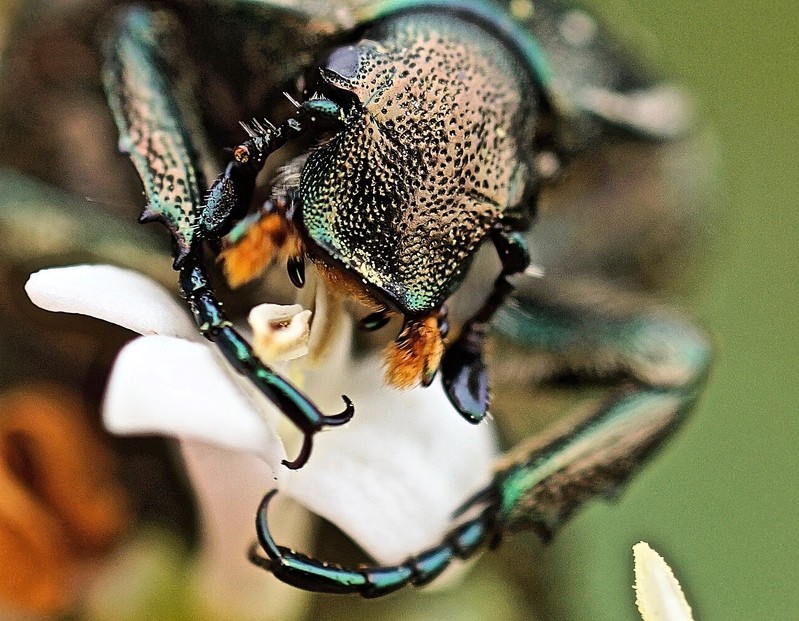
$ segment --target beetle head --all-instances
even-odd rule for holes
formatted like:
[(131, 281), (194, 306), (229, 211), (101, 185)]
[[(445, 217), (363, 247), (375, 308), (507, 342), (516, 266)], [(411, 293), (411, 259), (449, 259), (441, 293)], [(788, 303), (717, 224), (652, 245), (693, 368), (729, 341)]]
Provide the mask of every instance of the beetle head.
[(318, 256), (330, 257), (387, 300), (388, 305), (405, 314), (423, 314), (438, 308), (460, 282), (475, 250), (504, 211), (518, 206), (529, 168), (518, 143), (517, 119), (529, 117), (519, 71), (502, 47), (472, 25), (449, 24), (448, 30), (440, 29), (437, 21), (423, 22), (417, 17), (412, 24), (396, 24), (394, 33), (374, 33), (381, 42), (368, 39), (335, 50), (319, 65), (318, 76), (309, 86), (310, 100), (330, 102), (338, 111), (340, 121), (333, 131), (325, 131), (306, 160), (300, 175), (301, 224)]

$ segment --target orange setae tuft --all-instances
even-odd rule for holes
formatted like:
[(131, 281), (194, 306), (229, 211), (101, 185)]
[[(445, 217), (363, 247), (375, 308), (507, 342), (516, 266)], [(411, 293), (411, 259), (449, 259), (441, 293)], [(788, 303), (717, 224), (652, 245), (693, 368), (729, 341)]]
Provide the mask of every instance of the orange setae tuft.
[(438, 369), (444, 350), (444, 346), (439, 327), (437, 315), (431, 315), (419, 320), (413, 320), (408, 322), (396, 340), (385, 351), (386, 373), (386, 382), (397, 388), (410, 388), (420, 384), (428, 384), (433, 378)]
[(262, 274), (274, 259), (281, 257), (301, 257), (304, 253), (303, 244), (294, 226), (280, 213), (269, 213), (259, 218), (248, 227), (242, 236), (220, 253), (219, 259), (223, 264), (224, 272), (230, 287), (237, 288), (251, 281)]

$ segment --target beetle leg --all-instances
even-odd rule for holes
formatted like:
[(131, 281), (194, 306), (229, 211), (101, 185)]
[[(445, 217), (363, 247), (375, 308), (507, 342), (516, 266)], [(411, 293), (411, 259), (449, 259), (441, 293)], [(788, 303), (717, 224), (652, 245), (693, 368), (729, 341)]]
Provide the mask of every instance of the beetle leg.
[(343, 594), (358, 594), (367, 598), (379, 597), (393, 592), (409, 584), (419, 586), (429, 583), (448, 567), (453, 560), (469, 558), (493, 539), (495, 507), (484, 507), (477, 517), (462, 522), (449, 531), (440, 544), (394, 566), (371, 566), (363, 565), (353, 568), (328, 563), (305, 555), (276, 544), (268, 528), (267, 517), (268, 504), (277, 492), (273, 491), (264, 497), (256, 516), (256, 529), (260, 545), (267, 557), (260, 556), (254, 544), (249, 553), (249, 558), (254, 564), (271, 572), (280, 580), (298, 588), (310, 591)]
[[(217, 344), (235, 369), (249, 378), (267, 398), (279, 408), (305, 435), (299, 456), (294, 460), (281, 462), (288, 468), (297, 469), (306, 463), (311, 453), (313, 435), (327, 427), (340, 425), (349, 421), (355, 412), (352, 402), (344, 395), (345, 410), (336, 415), (326, 416), (298, 389), (278, 375), (255, 355), (249, 343), (236, 332), (226, 318), (214, 293), (202, 262), (202, 254), (199, 249), (190, 253), (180, 266), (181, 292), (189, 302), (196, 321), (204, 336)], [(266, 129), (259, 124), (250, 132), (251, 138), (235, 149), (234, 159), (217, 179), (207, 194), (199, 226), (209, 235), (214, 236), (228, 231), (230, 218), (241, 209), (241, 196), (251, 196), (256, 177), (268, 155), (305, 129), (296, 119), (290, 119), (279, 127)], [(282, 219), (280, 233), (286, 236), (290, 265), (294, 266), (294, 284), (302, 285), (305, 273), (299, 271), (298, 265), (302, 258), (302, 245), (289, 219), (280, 214), (267, 214), (268, 221), (274, 224), (274, 216)]]
[(307, 112), (301, 107), (299, 118), (291, 118), (277, 127), (267, 123), (267, 128), (255, 119), (252, 126), (241, 123), (250, 137), (234, 149), (233, 158), (223, 172), (219, 175), (206, 194), (199, 219), (199, 226), (204, 239), (217, 239), (229, 232), (236, 221), (243, 217), (249, 208), (257, 176), (262, 169), (268, 156), (283, 146), (290, 140), (300, 136), (307, 131), (309, 124), (304, 122)]
[[(192, 103), (193, 95), (186, 58), (181, 48), (182, 31), (168, 13), (154, 13), (140, 7), (132, 7), (118, 13), (114, 29), (104, 41), (103, 52), (104, 58), (102, 75), (108, 101), (120, 134), (119, 149), (131, 159), (143, 183), (148, 202), (139, 220), (143, 222), (158, 220), (168, 227), (174, 238), (176, 263), (186, 256), (197, 243), (198, 223), (198, 206), (202, 200), (202, 188), (206, 186), (203, 171), (212, 167), (207, 164), (208, 150), (197, 112)], [(171, 45), (160, 45), (169, 40)]]
[(492, 237), (502, 264), (502, 272), (495, 282), (491, 294), (478, 312), (466, 322), (457, 340), (446, 349), (441, 364), (443, 385), (453, 405), (469, 422), (478, 423), (487, 415), (489, 400), (489, 392), (487, 368), (484, 362), (482, 352), (492, 317), (513, 290), (513, 286), (507, 281), (507, 276), (525, 270), (531, 261), (523, 238), (519, 235), (498, 227), (494, 232)]
[(290, 119), (278, 127), (256, 125), (248, 129), (249, 139), (236, 148), (234, 157), (202, 200), (200, 164), (202, 134), (185, 80), (175, 81), (189, 63), (181, 51), (179, 32), (166, 14), (153, 12), (141, 7), (133, 7), (119, 13), (114, 34), (106, 40), (103, 76), (106, 93), (120, 133), (120, 148), (130, 156), (143, 182), (148, 203), (141, 220), (160, 220), (169, 227), (175, 242), (175, 267), (180, 270), (180, 287), (204, 336), (215, 343), (235, 369), (249, 378), (304, 434), (304, 443), (299, 456), (294, 462), (283, 462), (289, 468), (298, 468), (307, 460), (315, 433), (326, 427), (343, 424), (353, 416), (354, 408), (345, 396), (345, 411), (335, 416), (324, 416), (307, 397), (261, 362), (247, 342), (234, 330), (215, 295), (203, 263), (202, 241), (208, 238), (214, 239), (227, 232), (234, 219), (247, 209), (255, 179), (267, 156), (291, 138), (303, 133), (309, 111), (300, 110), (299, 117)]
[(585, 378), (615, 380), (616, 387), (603, 402), (591, 406), (580, 415), (564, 421), (544, 438), (533, 438), (510, 453), (501, 462), (493, 485), (501, 494), (499, 521), (508, 530), (533, 528), (546, 539), (587, 499), (595, 495), (614, 496), (634, 472), (671, 436), (693, 406), (706, 379), (712, 350), (705, 334), (691, 322), (670, 309), (642, 307), (639, 301), (621, 307), (618, 291), (603, 297), (582, 286), (562, 295), (537, 282), (520, 293), (518, 304), (503, 306), (493, 323), (498, 332), (529, 348), (551, 353), (565, 370)]
[(191, 308), (196, 322), (205, 337), (216, 343), (226, 358), (236, 370), (244, 375), (297, 426), (304, 435), (304, 441), (299, 457), (291, 462), (284, 460), (283, 465), (295, 470), (305, 464), (310, 454), (313, 435), (327, 427), (341, 425), (349, 421), (354, 413), (353, 404), (346, 396), (342, 396), (346, 407), (342, 413), (330, 416), (323, 415), (309, 399), (289, 382), (278, 375), (255, 355), (249, 343), (232, 327), (232, 323), (228, 320), (210, 284), (207, 273), (200, 257), (190, 254), (180, 272), (181, 289)]
[(469, 499), (454, 514), (454, 525), (440, 544), (396, 566), (347, 568), (322, 562), (276, 544), (269, 533), (265, 512), (273, 491), (263, 500), (255, 522), (259, 539), (268, 559), (251, 550), (251, 560), (283, 581), (307, 590), (377, 597), (409, 584), (420, 585), (436, 577), (454, 558), (467, 558), (483, 547), (496, 547), (506, 535), (522, 530), (533, 530), (546, 542), (581, 504), (597, 495), (612, 498), (647, 459), (672, 435), (695, 403), (707, 375), (711, 350), (704, 334), (691, 323), (675, 313), (658, 309), (642, 311), (639, 305), (628, 312), (598, 306), (588, 314), (581, 296), (564, 301), (551, 295), (534, 295), (527, 290), (519, 305), (509, 305), (500, 310), (494, 322), (501, 332), (526, 345), (575, 357), (570, 367), (589, 378), (602, 367), (608, 375), (624, 374), (613, 392), (604, 400), (564, 420), (539, 436), (534, 436), (499, 459), (492, 482)]

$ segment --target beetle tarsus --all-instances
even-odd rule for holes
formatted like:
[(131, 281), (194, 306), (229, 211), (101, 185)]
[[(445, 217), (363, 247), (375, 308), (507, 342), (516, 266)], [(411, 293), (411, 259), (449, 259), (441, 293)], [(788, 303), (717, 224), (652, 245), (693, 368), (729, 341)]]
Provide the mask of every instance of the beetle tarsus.
[(359, 595), (366, 598), (379, 597), (393, 592), (407, 585), (422, 586), (430, 582), (438, 576), (456, 559), (467, 559), (480, 549), (496, 539), (496, 506), (485, 507), (478, 516), (455, 526), (444, 536), (440, 544), (422, 552), (397, 565), (389, 566), (360, 566), (353, 568), (325, 562), (294, 551), (275, 542), (268, 527), (267, 512), (269, 504), (276, 494), (276, 490), (272, 490), (263, 498), (256, 515), (256, 528), (259, 544), (267, 556), (261, 556), (254, 545), (247, 556), (254, 564), (272, 573), (280, 580), (299, 588), (309, 591)]

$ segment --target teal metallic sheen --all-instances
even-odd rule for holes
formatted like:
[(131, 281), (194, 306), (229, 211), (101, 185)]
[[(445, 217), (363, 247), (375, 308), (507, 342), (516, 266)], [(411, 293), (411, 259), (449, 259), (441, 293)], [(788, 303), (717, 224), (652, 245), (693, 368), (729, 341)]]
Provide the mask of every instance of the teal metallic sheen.
[[(600, 278), (582, 289), (575, 275), (556, 273), (540, 281), (525, 273), (538, 193), (551, 187), (561, 170), (623, 144), (666, 148), (684, 139), (683, 126), (640, 111), (663, 109), (672, 93), (623, 54), (601, 27), (577, 46), (561, 35), (568, 9), (554, 0), (539, 0), (532, 18), (519, 22), (490, 2), (458, 0), (389, 0), (364, 9), (360, 0), (351, 0), (342, 18), (325, 2), (292, 0), (290, 9), (267, 1), (230, 3), (259, 24), (287, 23), (269, 32), (285, 39), (285, 58), (259, 57), (280, 83), (299, 77), (298, 56), (322, 58), (335, 45), (337, 52), (311, 71), (311, 85), (291, 118), (277, 126), (256, 121), (244, 127), (249, 137), (206, 193), (202, 171), (208, 163), (205, 133), (193, 94), (182, 89), (188, 51), (181, 48), (177, 21), (140, 7), (121, 10), (104, 48), (103, 80), (122, 146), (141, 177), (148, 203), (141, 219), (162, 221), (172, 233), (180, 286), (203, 336), (216, 343), (228, 362), (294, 422), (306, 439), (299, 457), (287, 467), (300, 467), (309, 457), (314, 433), (349, 421), (355, 410), (347, 397), (343, 413), (326, 417), (303, 393), (262, 362), (228, 319), (214, 292), (203, 259), (203, 241), (238, 240), (255, 220), (246, 219), (259, 171), (274, 152), (302, 136), (315, 139), (310, 153), (288, 163), (299, 184), (285, 189), (286, 219), (299, 230), (309, 258), (355, 277), (383, 308), (370, 324), (377, 329), (385, 325), (384, 309), (402, 314), (409, 326), (421, 317), (445, 324), (444, 302), (459, 288), (480, 245), (490, 239), (503, 265), (487, 299), (444, 352), (440, 368), (453, 408), (474, 424), (488, 413), (488, 370), (481, 353), (487, 336), (548, 357), (553, 378), (562, 373), (607, 384), (607, 395), (544, 437), (531, 439), (501, 459), (489, 484), (465, 503), (438, 544), (394, 566), (343, 567), (319, 561), (274, 543), (265, 515), (274, 491), (265, 497), (256, 514), (256, 530), (265, 558), (254, 547), (249, 558), (285, 582), (307, 590), (377, 597), (407, 585), (426, 585), (457, 559), (466, 559), (517, 530), (531, 529), (547, 539), (589, 498), (614, 496), (681, 424), (697, 399), (709, 373), (711, 346), (703, 330), (677, 312), (625, 294)], [(304, 256), (290, 258), (289, 271), (298, 287), (304, 281)], [(599, 257), (612, 263), (616, 247)]]

